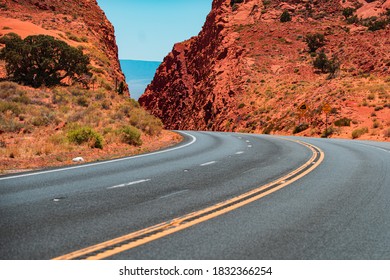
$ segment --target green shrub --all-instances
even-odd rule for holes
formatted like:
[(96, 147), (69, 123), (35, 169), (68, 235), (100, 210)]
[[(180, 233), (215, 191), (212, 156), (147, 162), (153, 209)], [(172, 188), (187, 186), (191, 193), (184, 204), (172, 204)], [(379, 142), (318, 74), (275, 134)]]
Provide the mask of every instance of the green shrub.
[(373, 21), (369, 22), (368, 26), (368, 30), (371, 31), (375, 31), (383, 29), (385, 29), (388, 23), (386, 22), (388, 21), (380, 20), (378, 21)]
[(89, 105), (88, 99), (86, 97), (82, 96), (80, 97), (78, 97), (77, 100), (77, 104), (80, 106), (84, 107), (88, 107)]
[(124, 143), (131, 145), (137, 146), (141, 146), (142, 144), (141, 136), (141, 132), (136, 128), (132, 126), (124, 126), (120, 131), (121, 141)]
[(301, 124), (295, 127), (293, 131), (293, 134), (296, 134), (306, 130), (309, 128), (309, 125), (305, 123)]
[(333, 78), (336, 76), (336, 72), (340, 69), (340, 63), (337, 57), (338, 56), (332, 55), (332, 59), (328, 59), (324, 51), (321, 51), (317, 58), (314, 60), (313, 65), (315, 68), (319, 69), (324, 73), (330, 73), (329, 78)]
[(97, 148), (102, 149), (103, 147), (103, 137), (98, 133), (91, 128), (87, 126), (83, 127), (81, 127), (69, 130), (67, 136), (68, 140), (73, 143), (80, 145), (84, 143), (89, 143), (92, 148)]
[(0, 113), (4, 113), (8, 111), (12, 112), (13, 115), (18, 116), (23, 112), (23, 111), (19, 105), (13, 102), (3, 101), (0, 100)]
[(342, 13), (346, 20), (352, 16), (353, 16), (353, 15), (355, 11), (355, 9), (351, 7), (346, 7), (348, 8), (343, 9), (343, 12)]
[(286, 9), (282, 14), (280, 18), (280, 22), (284, 23), (287, 22), (291, 21), (292, 19), (291, 15), (290, 14)]
[(346, 126), (350, 126), (351, 124), (351, 119), (345, 118), (341, 118), (343, 119), (336, 120), (334, 123), (335, 125), (339, 127)]
[(19, 132), (23, 127), (24, 126), (20, 123), (12, 119), (10, 120), (3, 119), (1, 115), (0, 116), (0, 134), (4, 132), (6, 133), (9, 132)]
[(119, 95), (122, 95), (123, 94), (125, 89), (124, 83), (122, 80), (119, 84), (118, 89), (117, 91)]
[(321, 134), (321, 138), (327, 138), (332, 135), (335, 131), (333, 127), (328, 127), (330, 128), (325, 129), (323, 133)]
[(325, 45), (325, 38), (324, 34), (318, 33), (314, 33), (316, 34), (307, 34), (305, 40), (308, 46), (310, 52), (314, 52)]
[(360, 128), (353, 131), (352, 134), (352, 138), (355, 139), (359, 138), (360, 137), (366, 133), (368, 133), (368, 128), (366, 127), (362, 128)]
[(130, 111), (129, 116), (129, 118), (130, 124), (143, 131), (149, 135), (151, 135), (151, 136), (160, 134), (163, 125), (162, 124), (161, 120), (151, 115), (144, 110), (139, 108), (134, 108)]
[(61, 88), (56, 88), (52, 90), (52, 94), (53, 92), (52, 99), (53, 104), (65, 105), (69, 103), (69, 96), (68, 92), (65, 91)]
[(355, 15), (354, 15), (350, 17), (346, 20), (348, 24), (352, 24), (359, 23), (359, 18)]

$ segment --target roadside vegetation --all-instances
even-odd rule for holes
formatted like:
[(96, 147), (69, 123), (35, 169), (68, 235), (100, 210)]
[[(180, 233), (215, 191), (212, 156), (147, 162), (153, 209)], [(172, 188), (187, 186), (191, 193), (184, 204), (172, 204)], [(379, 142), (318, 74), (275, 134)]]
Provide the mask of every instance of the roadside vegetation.
[[(10, 33), (0, 38), (0, 44), (4, 45), (0, 52), (0, 59), (5, 61), (8, 78), (13, 81), (37, 88), (43, 85), (50, 86), (60, 85), (65, 78), (73, 82), (78, 81), (83, 81), (84, 76), (89, 78), (93, 75), (89, 71), (88, 66), (90, 63), (89, 57), (83, 54), (82, 50), (70, 46), (66, 43), (51, 36), (43, 35), (35, 35), (29, 36), (22, 40), (20, 36), (14, 33)], [(88, 84), (84, 83), (85, 87)]]
[(14, 167), (13, 162), (22, 161), (17, 167), (29, 166), (32, 161), (42, 160), (42, 166), (65, 162), (69, 163), (74, 157), (94, 154), (93, 158), (117, 157), (136, 153), (142, 151), (144, 142), (148, 146), (160, 136), (163, 127), (161, 121), (148, 113), (126, 94), (127, 88), (123, 81), (118, 81), (117, 86), (106, 79), (106, 68), (98, 68), (91, 65), (90, 56), (94, 62), (96, 57), (101, 58), (105, 55), (87, 50), (85, 55), (81, 48), (71, 47), (62, 41), (46, 35), (29, 36), (22, 40), (18, 35), (11, 33), (0, 38), (0, 60), (4, 61), (7, 77), (0, 80), (0, 159), (2, 163), (0, 169)]
[[(39, 142), (44, 141), (41, 145), (36, 145), (37, 142), (30, 142), (31, 146), (18, 147), (18, 155), (26, 154), (24, 150), (28, 149), (30, 156), (55, 153), (57, 150), (74, 151), (79, 145), (102, 150), (106, 145), (117, 143), (125, 143), (129, 145), (139, 146), (143, 143), (140, 136), (145, 135), (153, 137), (159, 135), (163, 129), (161, 121), (140, 108), (138, 102), (132, 99), (124, 97), (113, 91), (108, 91), (101, 88), (94, 91), (75, 86), (71, 87), (60, 87), (35, 89), (6, 81), (0, 83), (0, 136), (5, 139), (8, 133), (17, 136), (21, 141), (36, 137)], [(17, 156), (14, 152), (7, 149), (7, 145), (4, 141), (0, 148), (0, 157)], [(43, 131), (45, 135), (41, 135)]]

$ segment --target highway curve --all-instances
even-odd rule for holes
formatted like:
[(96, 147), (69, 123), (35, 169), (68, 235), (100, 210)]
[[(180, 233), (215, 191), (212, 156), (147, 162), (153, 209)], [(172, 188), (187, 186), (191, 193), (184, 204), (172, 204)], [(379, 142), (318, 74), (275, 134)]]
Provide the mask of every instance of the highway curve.
[(245, 134), (201, 132), (182, 132), (186, 139), (176, 147), (154, 153), (111, 161), (5, 176), (0, 177), (0, 259), (258, 259), (390, 259), (390, 143), (285, 137)]

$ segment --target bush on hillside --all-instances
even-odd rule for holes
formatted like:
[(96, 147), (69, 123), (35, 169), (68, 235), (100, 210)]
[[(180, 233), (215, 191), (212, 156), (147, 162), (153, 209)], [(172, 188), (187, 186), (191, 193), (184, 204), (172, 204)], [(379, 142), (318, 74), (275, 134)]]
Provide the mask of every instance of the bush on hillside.
[(316, 34), (307, 34), (305, 40), (308, 46), (310, 52), (314, 52), (325, 45), (325, 37), (323, 34), (319, 33), (314, 33)]
[(97, 148), (102, 149), (103, 147), (103, 137), (98, 133), (91, 128), (87, 126), (83, 127), (81, 127), (72, 129), (68, 132), (67, 137), (70, 142), (80, 145), (85, 143), (89, 143), (92, 148)]
[(280, 22), (284, 23), (287, 22), (291, 21), (292, 19), (291, 15), (290, 14), (286, 9), (282, 14), (280, 18)]
[(313, 64), (315, 68), (319, 69), (324, 73), (330, 73), (329, 78), (333, 78), (335, 77), (337, 72), (340, 68), (340, 63), (337, 57), (338, 56), (332, 55), (332, 59), (328, 59), (328, 58), (323, 50), (320, 53), (314, 61)]
[(342, 118), (340, 119), (335, 121), (334, 124), (339, 127), (346, 126), (350, 126), (351, 124), (351, 119), (347, 118)]
[(137, 146), (141, 146), (142, 144), (141, 136), (141, 132), (136, 128), (132, 126), (124, 126), (120, 131), (121, 138), (122, 142), (127, 144)]
[(346, 20), (350, 17), (354, 15), (355, 9), (351, 7), (346, 7), (348, 8), (343, 9), (343, 12), (342, 13)]
[(368, 128), (366, 127), (362, 127), (364, 128), (355, 129), (352, 133), (352, 138), (355, 139), (356, 139), (367, 133), (368, 133)]
[(0, 38), (0, 43), (6, 46), (0, 50), (0, 59), (6, 61), (6, 70), (8, 75), (11, 80), (35, 87), (39, 87), (43, 85), (50, 86), (58, 85), (66, 78), (75, 81), (84, 75), (90, 76), (88, 66), (90, 62), (88, 56), (84, 55), (81, 50), (70, 46), (65, 42), (58, 40), (51, 36), (43, 35), (35, 35), (29, 36), (22, 40), (21, 37), (14, 33), (10, 33)]

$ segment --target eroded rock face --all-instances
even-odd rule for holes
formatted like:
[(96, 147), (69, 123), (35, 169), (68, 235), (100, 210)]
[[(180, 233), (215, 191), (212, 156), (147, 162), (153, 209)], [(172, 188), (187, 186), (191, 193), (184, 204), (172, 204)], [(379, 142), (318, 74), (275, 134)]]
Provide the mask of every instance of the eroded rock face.
[[(3, 7), (0, 11), (0, 15), (6, 22), (7, 18), (20, 20), (22, 22), (30, 22), (39, 27), (41, 32), (42, 28), (47, 31), (47, 35), (51, 35), (66, 41), (72, 45), (83, 47), (85, 53), (90, 55), (94, 68), (101, 68), (98, 72), (112, 88), (121, 81), (125, 82), (125, 78), (121, 70), (118, 57), (118, 49), (114, 32), (114, 28), (98, 5), (97, 0), (82, 0), (84, 1), (73, 0), (1, 0), (2, 6)], [(37, 33), (35, 29), (28, 30), (21, 24), (22, 32), (21, 36), (31, 35)], [(15, 32), (11, 28), (8, 32)], [(6, 33), (3, 29), (0, 33)]]
[[(323, 102), (330, 103), (336, 108), (331, 118), (337, 119), (346, 114), (352, 115), (358, 124), (363, 123), (368, 116), (361, 113), (358, 108), (367, 94), (367, 90), (360, 88), (355, 91), (351, 89), (362, 83), (371, 75), (376, 77), (370, 84), (383, 85), (384, 91), (388, 91), (386, 80), (390, 73), (390, 27), (372, 32), (364, 24), (348, 24), (342, 14), (343, 8), (354, 7), (359, 10), (370, 4), (364, 1), (313, 0), (299, 1), (273, 1), (247, 0), (232, 7), (230, 0), (214, 0), (210, 13), (199, 35), (184, 42), (175, 44), (171, 53), (167, 55), (158, 69), (154, 79), (139, 100), (141, 105), (163, 120), (166, 127), (170, 129), (187, 129), (233, 131), (245, 131), (290, 134), (298, 122), (309, 122), (312, 126), (311, 135), (319, 135), (325, 126), (321, 109)], [(328, 79), (328, 74), (320, 73), (313, 67), (314, 54), (309, 53), (305, 38), (308, 33), (321, 33), (325, 35), (326, 42), (323, 48), (328, 57), (337, 56), (341, 63), (341, 67), (335, 79)], [(297, 108), (301, 102), (310, 102), (310, 110), (300, 119)], [(292, 22), (280, 23), (280, 16), (286, 9), (292, 16)], [(383, 8), (387, 1), (378, 1), (377, 5)], [(388, 112), (387, 106), (383, 115), (383, 125), (386, 126), (384, 113)]]

